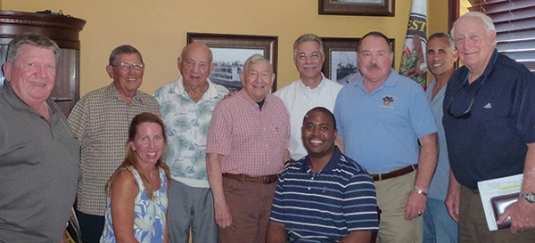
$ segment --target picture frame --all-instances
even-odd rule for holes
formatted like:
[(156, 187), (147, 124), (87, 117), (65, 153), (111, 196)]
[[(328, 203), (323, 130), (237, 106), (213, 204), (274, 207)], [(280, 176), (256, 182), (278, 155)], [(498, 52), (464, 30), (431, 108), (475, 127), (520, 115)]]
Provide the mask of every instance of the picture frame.
[[(357, 50), (358, 44), (361, 38), (345, 38), (321, 37), (323, 42), (323, 46), (325, 54), (325, 60), (322, 69), (323, 74), (328, 78), (344, 85), (352, 82), (360, 78), (361, 76), (357, 66)], [(389, 38), (389, 43), (391, 46), (393, 52), (395, 53), (395, 38)], [(392, 67), (394, 67), (395, 56), (393, 59)]]
[(378, 16), (395, 17), (395, 0), (319, 0), (319, 4), (318, 13), (324, 15), (346, 15), (369, 16)]
[(269, 60), (272, 65), (275, 76), (271, 91), (272, 92), (276, 91), (277, 85), (277, 62), (278, 40), (277, 36), (238, 35), (230, 34), (199, 33), (187, 32), (187, 43), (200, 42), (205, 44), (211, 49), (213, 56), (214, 69), (209, 77), (211, 82), (225, 86), (229, 91), (240, 90), (242, 86), (239, 75), (247, 58), (256, 53), (261, 54)]

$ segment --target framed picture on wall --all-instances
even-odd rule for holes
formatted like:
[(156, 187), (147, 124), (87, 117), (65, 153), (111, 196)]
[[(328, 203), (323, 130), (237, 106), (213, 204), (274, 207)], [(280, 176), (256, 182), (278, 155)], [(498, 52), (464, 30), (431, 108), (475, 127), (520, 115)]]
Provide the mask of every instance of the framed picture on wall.
[[(210, 81), (224, 86), (231, 91), (240, 90), (242, 86), (239, 75), (243, 69), (243, 66), (247, 58), (254, 54), (259, 54), (263, 55), (269, 60), (273, 67), (273, 73), (277, 73), (277, 59), (278, 37), (274, 36), (235, 35), (223, 34), (199, 33), (191, 33), (187, 32), (187, 43), (198, 42), (204, 43), (211, 49), (213, 56), (214, 69), (209, 77)], [(272, 87), (272, 92), (276, 91), (277, 75)]]
[(334, 15), (348, 15), (371, 16), (388, 16), (392, 17), (395, 16), (395, 0), (319, 0), (319, 7), (318, 12), (319, 14)]
[[(322, 70), (325, 76), (332, 80), (344, 85), (353, 82), (361, 77), (360, 73), (357, 66), (357, 46), (361, 38), (341, 38), (321, 37), (323, 41), (323, 45), (325, 53), (325, 59)], [(389, 39), (389, 42), (393, 51), (394, 51), (395, 39)], [(394, 60), (391, 66), (394, 67)]]

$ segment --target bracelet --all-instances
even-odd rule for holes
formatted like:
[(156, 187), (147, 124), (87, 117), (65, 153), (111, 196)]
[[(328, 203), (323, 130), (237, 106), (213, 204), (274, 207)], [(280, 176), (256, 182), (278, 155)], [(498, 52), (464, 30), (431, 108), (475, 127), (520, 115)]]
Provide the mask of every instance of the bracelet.
[(415, 191), (417, 193), (422, 195), (426, 197), (428, 196), (428, 193), (423, 191), (424, 190), (419, 189), (415, 187), (414, 186), (413, 191)]

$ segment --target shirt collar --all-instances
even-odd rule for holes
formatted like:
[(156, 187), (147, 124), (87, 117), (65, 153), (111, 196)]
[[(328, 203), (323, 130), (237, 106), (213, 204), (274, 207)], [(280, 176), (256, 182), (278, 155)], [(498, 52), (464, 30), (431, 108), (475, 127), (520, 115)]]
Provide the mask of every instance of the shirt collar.
[[(11, 87), (9, 82), (5, 82), (2, 88), (5, 95), (6, 100), (13, 108), (21, 110), (29, 110), (37, 114), (39, 113), (32, 108), (18, 96), (15, 94)], [(57, 110), (53, 100), (51, 98), (47, 98), (45, 101), (48, 105), (50, 110), (52, 111), (50, 114), (50, 120), (52, 119), (54, 114), (60, 110)]]
[[(179, 76), (181, 77), (177, 80), (176, 87), (175, 85), (172, 89), (176, 92), (174, 93), (179, 94), (183, 96), (184, 97), (188, 97), (189, 99), (189, 96), (186, 91), (183, 83), (184, 81), (182, 76)], [(207, 81), (209, 86), (207, 90), (203, 95), (202, 99), (206, 97), (208, 97), (215, 98), (218, 94), (217, 88), (214, 85), (209, 79), (208, 77), (206, 81)]]
[[(480, 82), (479, 80), (481, 80), (485, 77), (487, 77), (491, 75), (495, 68), (496, 63), (499, 55), (498, 50), (495, 48), (493, 53), (484, 71), (481, 75), (481, 76), (477, 78), (475, 82), (471, 83)], [(463, 79), (462, 80), (462, 84), (460, 85), (466, 85), (468, 77), (470, 71), (466, 66), (462, 66), (459, 71), (460, 75)]]
[[(246, 102), (247, 103), (254, 107), (259, 108), (258, 104), (247, 94), (243, 88), (235, 95), (243, 98)], [(273, 94), (268, 93), (264, 99), (264, 102), (263, 109), (267, 106), (269, 105), (270, 97)]]
[[(340, 161), (347, 161), (345, 157), (341, 152), (337, 146), (335, 146), (333, 155), (329, 161), (325, 166), (325, 167), (318, 172), (318, 174), (323, 173), (330, 171), (332, 171), (337, 165)], [(310, 159), (308, 154), (307, 156), (305, 156), (301, 170), (302, 172), (309, 173), (311, 169), (310, 168)]]
[[(113, 81), (112, 82), (107, 88), (105, 94), (106, 97), (110, 98), (114, 98), (122, 100), (124, 103), (124, 100), (120, 94), (118, 92)], [(138, 90), (136, 90), (136, 92), (132, 100), (132, 103), (136, 102), (140, 102), (143, 103), (143, 98), (141, 98), (139, 94), (141, 92)]]
[(495, 48), (487, 66), (481, 76), (481, 77), (490, 76), (491, 74), (494, 70), (497, 58), (498, 58), (498, 50)]
[[(398, 75), (392, 67), (389, 75), (383, 84), (375, 90), (372, 93), (378, 90), (382, 89), (383, 86), (387, 86), (391, 87), (396, 85), (399, 79), (396, 77), (400, 75), (399, 74)], [(354, 82), (356, 87), (357, 86), (361, 88), (362, 90), (366, 91), (366, 90), (363, 83), (364, 82), (364, 78), (363, 75), (360, 79), (355, 82)]]
[(325, 86), (326, 80), (325, 82), (326, 78), (322, 72), (321, 74), (322, 78), (319, 85), (316, 87), (312, 89), (309, 87), (305, 86), (302, 80), (300, 80), (299, 85), (302, 89), (316, 90), (320, 90)]

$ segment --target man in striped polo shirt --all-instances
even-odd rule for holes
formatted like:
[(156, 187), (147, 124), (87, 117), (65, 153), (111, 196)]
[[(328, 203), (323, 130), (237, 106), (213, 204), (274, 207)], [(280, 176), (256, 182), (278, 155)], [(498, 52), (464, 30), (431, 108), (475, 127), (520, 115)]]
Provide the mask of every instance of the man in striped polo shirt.
[(314, 242), (344, 242), (367, 243), (371, 241), (372, 232), (379, 230), (378, 221), (375, 186), (371, 177), (365, 169), (350, 158), (346, 157), (334, 144), (337, 134), (335, 118), (330, 111), (322, 107), (315, 107), (305, 115), (302, 128), (302, 139), (308, 155), (302, 159), (290, 164), (282, 174), (279, 179), (274, 200), (266, 239), (267, 243), (277, 243), (296, 242), (302, 239), (314, 240)]

